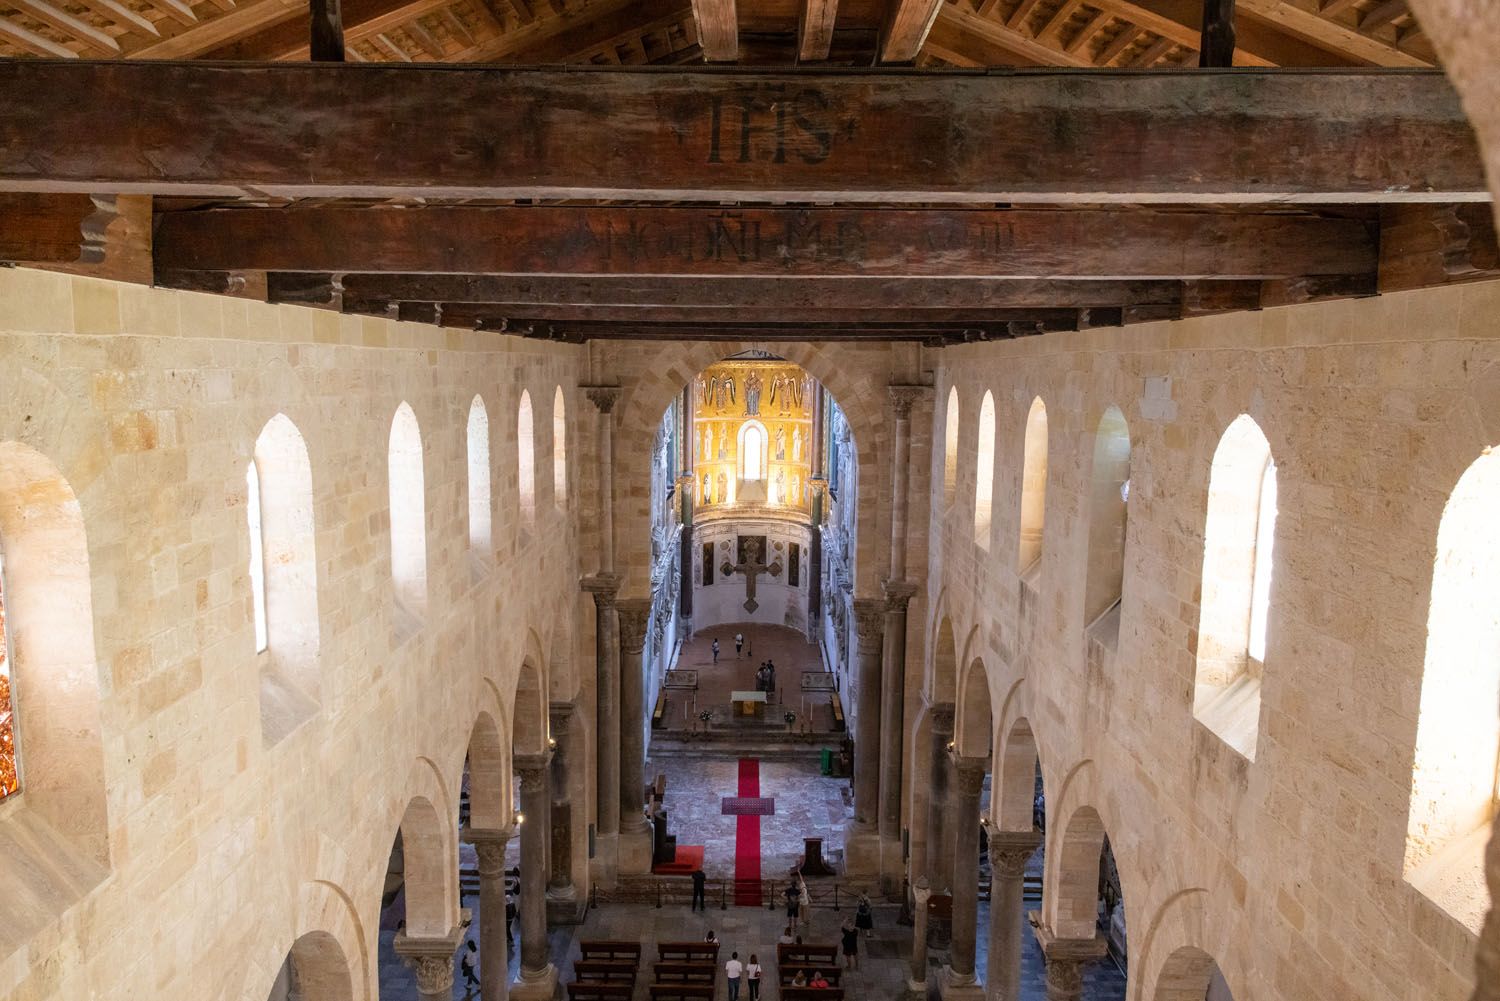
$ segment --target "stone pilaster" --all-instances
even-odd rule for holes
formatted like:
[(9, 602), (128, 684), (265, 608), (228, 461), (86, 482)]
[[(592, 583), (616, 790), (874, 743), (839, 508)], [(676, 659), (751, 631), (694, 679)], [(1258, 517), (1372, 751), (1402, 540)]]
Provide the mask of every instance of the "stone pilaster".
[(856, 692), (857, 715), (854, 754), (854, 825), (845, 850), (850, 873), (872, 874), (879, 868), (879, 808), (881, 725), (881, 683), (882, 637), (884, 622), (884, 601), (875, 599), (856, 599), (853, 603), (853, 617), (857, 643)]
[(573, 804), (575, 756), (578, 734), (574, 722), (574, 705), (566, 702), (553, 702), (549, 708), (549, 721), (554, 753), (551, 768), (550, 837), (550, 867), (547, 891), (548, 920), (551, 925), (574, 924), (582, 920), (583, 905), (574, 882), (574, 827)]
[(465, 828), (462, 837), (476, 848), (480, 883), (479, 954), (481, 994), (484, 1001), (506, 1001), (509, 987), (508, 966), (509, 937), (506, 931), (505, 910), (505, 853), (512, 831)]
[(905, 676), (908, 603), (916, 590), (916, 585), (908, 581), (888, 580), (885, 584), (883, 631), (882, 699), (879, 796), (880, 804), (879, 829), (882, 856), (881, 879), (883, 892), (890, 898), (899, 893), (903, 875), (901, 831), (904, 760), (906, 681)]
[(977, 929), (977, 894), (979, 855), (980, 799), (986, 769), (985, 760), (955, 756), (952, 820), (954, 831), (954, 852), (952, 858), (952, 944), (943, 989), (943, 998), (979, 998), (983, 995), (976, 985), (975, 964)]
[(599, 473), (599, 537), (600, 547), (598, 566), (601, 574), (614, 571), (613, 464), (613, 425), (612, 412), (623, 390), (617, 386), (594, 385), (581, 387), (598, 411), (597, 429)]
[(620, 871), (642, 873), (650, 871), (651, 855), (651, 830), (645, 816), (645, 780), (644, 775), (646, 714), (642, 657), (651, 609), (650, 598), (621, 599), (617, 604), (620, 628), (620, 782), (619, 791)]
[(520, 977), (512, 994), (518, 998), (550, 998), (557, 983), (557, 971), (550, 962), (547, 938), (546, 902), (548, 818), (550, 803), (550, 767), (551, 752), (518, 756), (514, 765), (520, 778), (523, 821), (521, 825), (521, 891), (520, 898), (521, 940), (521, 966)]
[(954, 707), (950, 702), (929, 707), (931, 743), (930, 748), (929, 802), (925, 870), (936, 892), (947, 892), (952, 870), (950, 863), (952, 852), (949, 792), (951, 764), (948, 746), (953, 741), (955, 714)]
[(596, 858), (600, 868), (596, 877), (606, 886), (613, 886), (617, 858), (620, 718), (618, 709), (619, 677), (619, 632), (616, 599), (621, 578), (613, 574), (598, 574), (583, 579), (581, 587), (593, 597), (596, 611), (595, 762), (595, 802)]
[(989, 920), (988, 955), (985, 984), (987, 1001), (1020, 1001), (1020, 965), (1023, 940), (1022, 906), (1024, 877), (1028, 863), (1042, 840), (1040, 834), (1033, 831), (1022, 832), (994, 831), (989, 836), (989, 854), (992, 875)]

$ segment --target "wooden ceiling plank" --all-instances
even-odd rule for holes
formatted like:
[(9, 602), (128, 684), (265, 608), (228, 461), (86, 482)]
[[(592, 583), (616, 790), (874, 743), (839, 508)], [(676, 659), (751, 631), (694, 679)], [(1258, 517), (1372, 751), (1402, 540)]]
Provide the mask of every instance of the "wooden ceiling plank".
[(165, 16), (186, 27), (191, 27), (199, 22), (197, 15), (185, 0), (144, 0), (147, 4)]
[(78, 53), (59, 43), (4, 18), (0, 18), (0, 36), (36, 55), (49, 58), (78, 59)]
[(127, 53), (128, 58), (139, 60), (166, 60), (189, 59), (207, 55), (220, 48), (239, 41), (279, 23), (296, 21), (295, 30), (303, 47), (307, 45), (306, 3), (293, 0), (257, 0), (238, 8), (232, 12), (211, 18), (175, 35)]
[(830, 50), (837, 18), (838, 0), (802, 0), (798, 31), (798, 62), (816, 62), (826, 60)]
[[(1085, 49), (1090, 40), (1114, 17), (1113, 12), (1106, 10), (1099, 10), (1089, 21), (1085, 23), (1070, 41), (1064, 46), (1064, 51), (1070, 55), (1076, 55)], [(1091, 61), (1086, 60), (1087, 65), (1092, 65)]]
[(536, 15), (530, 3), (526, 0), (507, 0), (512, 9), (516, 14), (520, 24), (525, 25), (529, 24), (536, 20)]
[(1069, 66), (1086, 67), (1090, 65), (1087, 61), (1041, 40), (1010, 29), (1003, 24), (977, 15), (951, 5), (945, 5), (939, 14), (938, 23), (951, 24), (962, 31), (983, 39), (997, 47), (1021, 57), (1023, 64), (1041, 66)]
[(46, 0), (11, 0), (18, 9), (64, 33), (78, 40), (88, 48), (108, 56), (118, 55), (122, 49), (114, 37), (70, 14)]
[[(745, 71), (613, 72), (497, 67), (397, 67), (173, 62), (0, 60), (0, 90), (13, 104), (0, 119), (0, 189), (207, 195), (254, 193), (264, 197), (599, 198), (894, 202), (1177, 203), (1465, 201), (1489, 198), (1474, 134), (1452, 87), (1440, 72), (1389, 74), (1374, 71), (1096, 74), (1057, 73), (920, 75), (874, 71), (803, 71), (789, 96), (784, 74)], [(201, 123), (192, 130), (151, 128), (148, 123), (183, 120)]]
[(1330, 19), (1334, 18), (1344, 11), (1355, 6), (1361, 0), (1323, 0), (1318, 11), (1320, 16)]
[(1348, 56), (1372, 65), (1392, 67), (1427, 67), (1433, 65), (1431, 61), (1366, 35), (1354, 28), (1284, 0), (1236, 0), (1241, 10), (1252, 12), (1282, 29), (1315, 45), (1330, 47)]
[(1144, 69), (1149, 69), (1163, 56), (1178, 44), (1170, 38), (1160, 37), (1149, 46), (1131, 62), (1131, 68)]
[(399, 61), (409, 63), (413, 61), (405, 49), (394, 42), (384, 33), (379, 33), (374, 36), (375, 43), (393, 58)]
[(1036, 35), (1037, 39), (1049, 39), (1058, 37), (1061, 28), (1077, 10), (1081, 4), (1081, 0), (1064, 0), (1042, 28)]
[(1025, 26), (1028, 19), (1040, 0), (1021, 0), (1006, 21), (1006, 26), (1014, 31), (1025, 33)]
[(461, 47), (476, 45), (476, 39), (450, 6), (440, 11), (440, 15), (450, 33), (462, 43)]
[(1132, 45), (1133, 45), (1142, 33), (1142, 28), (1134, 24), (1127, 24), (1119, 32), (1105, 47), (1095, 61), (1094, 65), (1100, 68), (1108, 67), (1111, 62)]
[(97, 15), (125, 28), (143, 34), (160, 38), (160, 31), (154, 22), (116, 0), (79, 0), (82, 4)]
[(1386, 0), (1364, 14), (1359, 23), (1360, 32), (1368, 34), (1388, 24), (1398, 18), (1410, 15), (1410, 11), (1406, 0)]
[(1213, 278), (1277, 278), (1300, 274), (1360, 273), (1374, 268), (1375, 247), (1366, 224), (1358, 219), (1219, 211), (793, 209), (436, 206), (425, 208), (224, 209), (160, 214), (156, 224), (156, 261), (162, 268), (237, 271), (378, 271), (492, 274), (681, 275), (823, 277), (891, 276), (1110, 279)]
[(529, 39), (519, 31), (506, 38), (508, 50), (489, 46), (484, 58), (490, 62), (520, 62), (543, 64), (576, 62), (586, 55), (619, 43), (642, 30), (656, 30), (686, 20), (691, 24), (691, 9), (687, 0), (642, 0), (634, 4), (619, 6), (582, 23), (574, 18), (548, 20), (540, 23), (541, 30), (531, 32)]
[(890, 5), (880, 48), (880, 61), (887, 63), (910, 63), (916, 58), (941, 10), (945, 5), (943, 0), (889, 0)]
[(431, 32), (420, 23), (420, 19), (415, 18), (403, 25), (403, 30), (410, 34), (423, 50), (436, 61), (441, 61), (446, 58), (446, 50)]
[(691, 4), (700, 44), (707, 60), (711, 62), (734, 62), (738, 57), (739, 42), (738, 35), (738, 24), (735, 0), (692, 0)]

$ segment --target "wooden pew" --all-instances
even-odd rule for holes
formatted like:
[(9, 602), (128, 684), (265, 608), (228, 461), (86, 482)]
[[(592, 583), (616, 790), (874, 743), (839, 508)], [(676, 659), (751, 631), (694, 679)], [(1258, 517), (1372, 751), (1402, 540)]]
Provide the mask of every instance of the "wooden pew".
[(830, 693), (830, 706), (832, 714), (832, 719), (834, 730), (842, 732), (846, 730), (846, 721), (844, 712), (839, 694), (835, 691)]
[(594, 983), (574, 982), (567, 985), (570, 1001), (632, 1001), (635, 985), (619, 983)]
[(820, 988), (782, 986), (779, 990), (779, 998), (783, 1001), (844, 1001), (844, 989), (838, 987)]
[(665, 715), (668, 705), (667, 695), (664, 688), (659, 694), (654, 707), (651, 718), (651, 725), (653, 729), (661, 729), (664, 724)]
[(840, 986), (841, 970), (838, 966), (820, 966), (778, 965), (778, 981), (783, 987), (791, 985), (796, 975), (801, 972), (809, 981), (815, 971), (820, 971), (833, 987)]
[(716, 985), (710, 984), (667, 984), (657, 983), (650, 986), (650, 996), (653, 1001), (714, 1001)]
[(777, 966), (800, 966), (826, 970), (836, 964), (838, 947), (833, 945), (803, 944), (777, 944)]
[(662, 961), (676, 960), (682, 962), (702, 962), (717, 963), (719, 944), (711, 942), (658, 942), (658, 958)]
[(630, 962), (634, 965), (639, 963), (642, 947), (639, 942), (604, 940), (580, 941), (581, 956), (584, 961), (603, 960), (621, 960)]
[(654, 967), (654, 980), (659, 983), (704, 983), (712, 985), (716, 980), (717, 964), (711, 961), (705, 962), (657, 962)]
[(574, 964), (574, 974), (577, 981), (594, 983), (604, 982), (634, 984), (637, 973), (637, 964), (627, 960), (580, 960)]

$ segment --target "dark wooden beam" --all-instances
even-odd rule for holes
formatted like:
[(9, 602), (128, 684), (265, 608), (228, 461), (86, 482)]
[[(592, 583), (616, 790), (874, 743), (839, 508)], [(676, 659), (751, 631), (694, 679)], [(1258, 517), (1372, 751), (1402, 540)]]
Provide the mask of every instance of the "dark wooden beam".
[(1382, 293), (1453, 283), (1500, 278), (1500, 249), (1490, 205), (1392, 206), (1383, 209), (1380, 242), (1379, 287)]
[(917, 305), (933, 308), (981, 310), (1006, 308), (1093, 307), (1175, 302), (1181, 295), (1181, 284), (1173, 281), (1058, 281), (1054, 280), (841, 278), (821, 279), (757, 278), (699, 278), (525, 277), (415, 274), (273, 275), (273, 287), (283, 281), (303, 290), (318, 286), (317, 299), (327, 305), (336, 292), (367, 300), (447, 302), (506, 302), (525, 307), (559, 305), (655, 307), (716, 306), (727, 309), (808, 310), (818, 308), (902, 309)]
[(779, 324), (746, 323), (706, 327), (696, 323), (661, 323), (639, 324), (576, 322), (557, 323), (526, 317), (493, 316), (472, 308), (463, 310), (441, 310), (441, 322), (446, 325), (550, 339), (580, 342), (596, 339), (731, 341), (860, 341), (869, 342), (914, 341), (940, 344), (999, 339), (1045, 332), (1080, 329), (1087, 317), (1074, 311), (1055, 316), (1044, 314), (988, 324), (826, 324), (806, 322)]
[(1203, 11), (1199, 66), (1205, 68), (1226, 68), (1232, 66), (1236, 42), (1235, 19), (1235, 0), (1203, 0)]
[[(202, 58), (209, 60), (266, 61), (287, 58), (309, 47), (309, 35), (306, 23), (298, 17), (272, 24), (246, 36), (237, 38), (203, 53)], [(346, 35), (356, 34), (363, 27), (379, 20), (398, 17), (413, 6), (413, 0), (337, 0), (340, 10), (340, 25)]]
[(1187, 210), (1028, 210), (756, 209), (609, 207), (451, 207), (232, 209), (162, 213), (156, 225), (157, 266), (180, 269), (340, 272), (373, 271), (485, 274), (672, 275), (818, 277), (852, 276), (1128, 279), (1133, 278), (1274, 278), (1305, 274), (1346, 274), (1373, 271), (1377, 249), (1368, 225), (1357, 219), (1298, 214)]
[(63, 264), (103, 262), (105, 253), (105, 231), (117, 216), (113, 199), (79, 194), (50, 195), (46, 194), (0, 193), (0, 261), (9, 262)]
[[(914, 307), (899, 309), (870, 309), (855, 307), (798, 309), (775, 309), (764, 307), (737, 309), (709, 306), (597, 306), (568, 304), (546, 305), (494, 302), (427, 303), (355, 298), (345, 294), (340, 305), (345, 312), (383, 316), (412, 307), (437, 305), (447, 314), (477, 313), (499, 317), (519, 317), (558, 324), (617, 324), (635, 326), (666, 324), (694, 324), (704, 329), (724, 326), (763, 325), (863, 325), (886, 330), (893, 326), (990, 325), (1045, 316), (1052, 319), (1074, 316), (1079, 310), (1059, 307), (1037, 307), (1018, 309), (965, 309)], [(1246, 308), (1259, 308), (1258, 295), (1254, 303)], [(278, 299), (273, 296), (272, 301), (298, 301)]]
[(895, 71), (652, 71), (357, 65), (245, 64), (0, 61), (0, 190), (220, 195), (422, 197), (561, 197), (729, 200), (1047, 202), (1469, 201), (1489, 198), (1474, 137), (1454, 92), (1440, 72), (1389, 73), (1292, 71), (1092, 73), (1049, 72), (924, 74)]
[(309, 41), (310, 57), (313, 62), (343, 62), (345, 58), (344, 32), (342, 19), (341, 0), (309, 0), (310, 14), (310, 36)]

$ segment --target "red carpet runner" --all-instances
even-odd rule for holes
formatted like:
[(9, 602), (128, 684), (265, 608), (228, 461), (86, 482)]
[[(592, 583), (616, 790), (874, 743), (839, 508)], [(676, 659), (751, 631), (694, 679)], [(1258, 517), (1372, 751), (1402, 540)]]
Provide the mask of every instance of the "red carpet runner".
[[(735, 904), (741, 906), (761, 906), (763, 902), (761, 887), (761, 815), (738, 815), (736, 819), (735, 880)], [(760, 796), (758, 759), (741, 757), (738, 764), (738, 796), (743, 797), (756, 797)]]

